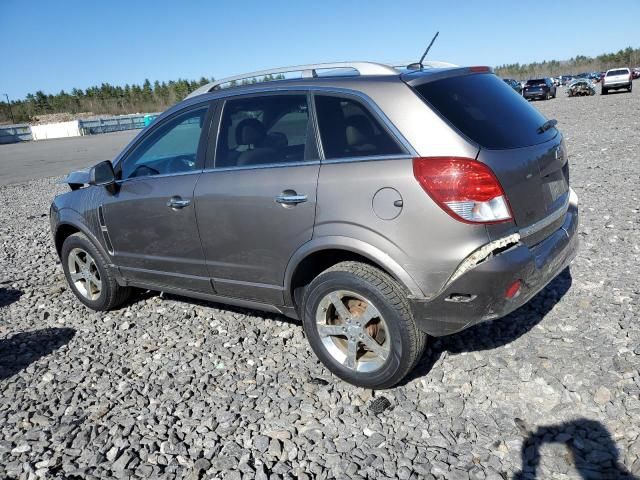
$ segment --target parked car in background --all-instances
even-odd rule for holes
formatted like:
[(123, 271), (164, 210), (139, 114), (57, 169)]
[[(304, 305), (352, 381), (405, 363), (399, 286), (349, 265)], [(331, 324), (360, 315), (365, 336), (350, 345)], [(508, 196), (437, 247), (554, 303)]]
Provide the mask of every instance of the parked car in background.
[[(379, 63), (358, 62), (296, 66), (240, 75), (206, 84), (159, 116), (115, 158), (66, 178), (71, 190), (55, 197), (49, 214), (53, 238), (67, 282), (79, 301), (93, 310), (109, 310), (122, 305), (135, 287), (283, 314), (301, 320), (308, 341), (319, 359), (337, 376), (353, 384), (372, 389), (387, 388), (399, 382), (421, 359), (429, 337), (456, 333), (477, 323), (501, 317), (525, 304), (570, 264), (578, 249), (578, 200), (569, 186), (569, 165), (565, 142), (555, 123), (521, 99), (487, 67), (430, 68), (404, 72)], [(238, 86), (240, 80), (293, 72), (303, 77)], [(348, 75), (323, 75), (340, 69), (356, 72)]]
[(584, 79), (577, 79), (570, 83), (567, 87), (567, 94), (569, 97), (582, 96), (590, 96), (596, 94), (596, 89), (594, 85), (591, 80), (582, 78)]
[(629, 68), (617, 68), (615, 69), (611, 69), (607, 71), (601, 83), (601, 94), (606, 95), (610, 90), (627, 89), (630, 93), (632, 90), (632, 76)]
[(528, 100), (533, 99), (543, 99), (548, 100), (556, 97), (556, 87), (550, 78), (542, 78), (538, 79), (531, 79), (526, 82), (523, 91), (524, 98)]
[(522, 94), (522, 88), (521, 83), (513, 79), (503, 79), (504, 82), (515, 90), (518, 94)]
[(640, 67), (637, 67), (632, 70), (632, 77), (634, 80), (640, 78)]
[(559, 78), (561, 79), (561, 84), (564, 86), (570, 84), (574, 79), (575, 78), (571, 75), (563, 75)]

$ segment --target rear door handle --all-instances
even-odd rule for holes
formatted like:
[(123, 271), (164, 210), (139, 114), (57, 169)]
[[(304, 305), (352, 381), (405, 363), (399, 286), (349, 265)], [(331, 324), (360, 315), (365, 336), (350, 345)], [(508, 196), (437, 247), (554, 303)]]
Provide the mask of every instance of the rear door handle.
[(292, 206), (297, 204), (306, 202), (308, 199), (307, 195), (302, 195), (295, 192), (290, 191), (286, 191), (281, 194), (275, 197), (275, 202), (280, 204), (284, 206)]
[(167, 201), (167, 206), (173, 209), (181, 209), (190, 205), (191, 204), (191, 200), (182, 199), (182, 198), (178, 196), (174, 196)]

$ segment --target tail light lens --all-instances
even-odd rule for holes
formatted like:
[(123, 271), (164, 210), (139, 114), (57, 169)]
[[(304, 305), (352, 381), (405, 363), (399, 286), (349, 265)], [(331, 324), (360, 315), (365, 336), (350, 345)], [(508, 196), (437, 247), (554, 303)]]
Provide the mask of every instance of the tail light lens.
[(414, 176), (428, 195), (442, 208), (450, 215), (457, 220), (469, 223), (497, 223), (511, 220), (512, 216), (506, 196), (498, 180), (488, 166), (469, 158), (451, 157), (429, 157), (427, 158), (414, 158), (413, 163)]

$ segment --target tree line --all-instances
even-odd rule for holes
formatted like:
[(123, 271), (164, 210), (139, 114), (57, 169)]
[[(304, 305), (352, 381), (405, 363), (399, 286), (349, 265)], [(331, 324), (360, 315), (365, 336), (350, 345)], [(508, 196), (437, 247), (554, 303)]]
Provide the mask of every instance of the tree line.
[[(39, 115), (54, 113), (66, 113), (75, 114), (83, 112), (110, 115), (162, 111), (184, 98), (195, 89), (214, 80), (202, 77), (198, 80), (179, 79), (175, 81), (162, 82), (156, 81), (152, 84), (147, 78), (142, 85), (113, 86), (108, 83), (83, 89), (74, 88), (69, 93), (63, 90), (56, 94), (46, 94), (42, 91), (27, 95), (25, 99), (11, 101), (11, 109), (6, 101), (0, 102), (0, 123), (12, 123), (11, 112), (16, 123), (31, 122)], [(542, 76), (556, 76), (564, 74), (576, 74), (584, 72), (601, 71), (619, 66), (640, 67), (640, 49), (628, 47), (617, 52), (604, 54), (594, 57), (579, 55), (565, 61), (554, 60), (524, 64), (515, 63), (498, 66), (495, 71), (499, 76), (514, 78), (521, 80)], [(283, 75), (269, 75), (261, 78), (242, 80), (241, 84), (246, 84), (279, 79), (284, 79)], [(230, 87), (238, 83), (231, 82)]]
[[(6, 102), (0, 102), (0, 123), (12, 123), (12, 113), (14, 123), (33, 122), (38, 115), (57, 113), (66, 113), (75, 114), (85, 112), (91, 112), (96, 114), (115, 115), (148, 112), (159, 112), (180, 101), (196, 89), (215, 80), (203, 77), (198, 80), (188, 80), (180, 79), (176, 81), (162, 82), (156, 81), (152, 84), (147, 78), (141, 86), (136, 84), (121, 86), (113, 86), (108, 83), (83, 89), (74, 88), (69, 93), (63, 90), (57, 94), (46, 94), (42, 91), (38, 91), (33, 94), (28, 94), (24, 100), (17, 100), (11, 101), (11, 109)], [(229, 86), (240, 84), (249, 84), (280, 79), (284, 79), (283, 75), (270, 75), (260, 78), (245, 79), (240, 82), (230, 82)]]
[(518, 80), (525, 80), (536, 77), (567, 75), (574, 75), (587, 72), (598, 72), (617, 67), (636, 67), (640, 66), (640, 48), (635, 49), (630, 46), (617, 52), (603, 54), (593, 57), (579, 55), (565, 61), (554, 60), (524, 64), (519, 63), (502, 65), (495, 68), (496, 74), (503, 77), (514, 78)]

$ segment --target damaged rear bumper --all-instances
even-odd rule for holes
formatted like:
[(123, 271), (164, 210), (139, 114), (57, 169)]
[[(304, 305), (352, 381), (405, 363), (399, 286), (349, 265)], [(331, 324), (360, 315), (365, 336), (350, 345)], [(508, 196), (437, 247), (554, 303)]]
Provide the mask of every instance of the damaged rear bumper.
[[(452, 278), (438, 295), (432, 298), (409, 297), (412, 314), (419, 328), (429, 334), (435, 336), (441, 336), (458, 332), (479, 322), (503, 317), (521, 306), (528, 301), (569, 265), (577, 253), (579, 241), (577, 233), (578, 219), (578, 210), (577, 199), (573, 199), (569, 203), (562, 226), (543, 241), (532, 247), (527, 246), (512, 237), (505, 241), (506, 245), (498, 245), (491, 256)], [(518, 279), (521, 283), (519, 294), (509, 300), (504, 293)]]

